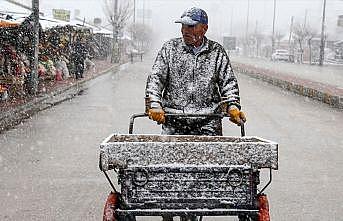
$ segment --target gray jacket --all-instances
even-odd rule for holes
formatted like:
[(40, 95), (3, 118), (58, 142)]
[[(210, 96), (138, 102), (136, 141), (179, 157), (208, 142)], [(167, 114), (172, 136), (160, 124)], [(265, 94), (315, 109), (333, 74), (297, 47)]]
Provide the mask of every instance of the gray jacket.
[(203, 46), (195, 55), (192, 48), (186, 45), (182, 38), (174, 38), (165, 43), (159, 52), (152, 68), (152, 72), (148, 77), (146, 88), (146, 95), (150, 100), (152, 106), (160, 105), (164, 108), (170, 108), (180, 110), (186, 113), (216, 113), (219, 102), (223, 101), (229, 105), (234, 105), (240, 108), (240, 102), (239, 91), (237, 81), (232, 69), (229, 58), (224, 49), (219, 43), (209, 40), (205, 38)]

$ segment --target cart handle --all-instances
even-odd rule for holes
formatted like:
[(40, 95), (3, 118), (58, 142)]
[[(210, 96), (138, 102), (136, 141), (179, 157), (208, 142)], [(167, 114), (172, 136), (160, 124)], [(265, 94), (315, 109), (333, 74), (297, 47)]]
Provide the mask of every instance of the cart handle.
[[(227, 115), (222, 113), (218, 114), (194, 114), (176, 113), (166, 113), (165, 116), (187, 117), (202, 117), (219, 118), (228, 117)], [(147, 117), (148, 117), (148, 114), (146, 113), (141, 113), (137, 114), (133, 114), (130, 119), (129, 130), (129, 134), (132, 134), (133, 132), (134, 125), (134, 121), (136, 118)], [(241, 122), (240, 128), (241, 132), (241, 137), (244, 137), (245, 135), (245, 131), (244, 122)]]

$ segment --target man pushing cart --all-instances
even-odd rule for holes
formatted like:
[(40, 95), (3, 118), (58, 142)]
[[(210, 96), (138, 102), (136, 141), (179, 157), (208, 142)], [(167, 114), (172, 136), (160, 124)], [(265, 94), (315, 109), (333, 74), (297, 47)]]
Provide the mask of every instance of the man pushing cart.
[[(206, 12), (199, 8), (192, 8), (185, 11), (175, 23), (181, 23), (182, 37), (169, 40), (163, 46), (159, 52), (147, 81), (145, 100), (146, 104), (145, 113), (135, 115), (131, 118), (129, 133), (125, 135), (113, 134), (101, 144), (100, 157), (100, 168), (105, 174), (113, 189), (105, 205), (104, 220), (136, 220), (136, 216), (162, 216), (164, 221), (171, 221), (176, 216), (180, 216), (182, 221), (202, 220), (202, 216), (238, 216), (240, 221), (270, 221), (267, 197), (262, 193), (271, 181), (271, 169), (278, 169), (278, 145), (271, 141), (256, 137), (246, 137), (244, 130), (245, 116), (241, 109), (238, 84), (232, 69), (228, 55), (220, 44), (204, 37), (208, 27), (208, 18)], [(132, 135), (135, 118), (147, 116), (162, 126), (162, 135)], [(241, 127), (241, 137), (222, 136), (222, 117), (229, 117), (230, 121)], [(270, 168), (270, 181), (259, 191), (259, 171), (263, 168)], [(118, 177), (118, 182), (121, 186), (121, 192), (117, 191), (107, 173), (110, 170), (116, 170)]]

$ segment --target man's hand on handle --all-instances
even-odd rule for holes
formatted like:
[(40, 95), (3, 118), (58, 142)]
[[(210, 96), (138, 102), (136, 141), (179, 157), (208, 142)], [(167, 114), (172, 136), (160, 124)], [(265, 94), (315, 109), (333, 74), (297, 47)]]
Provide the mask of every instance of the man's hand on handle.
[[(159, 124), (164, 124), (165, 122), (165, 112), (161, 106), (158, 104), (157, 106), (154, 102), (154, 104), (152, 107), (148, 108), (147, 113), (149, 117), (149, 119), (151, 119), (155, 121)], [(244, 113), (237, 108), (238, 107), (231, 105), (228, 109), (229, 120), (239, 126), (247, 121)]]
[(163, 109), (161, 108), (151, 108), (148, 111), (148, 115), (150, 120), (151, 119), (155, 121), (160, 124), (164, 124), (165, 122), (165, 113)]
[(234, 123), (238, 125), (238, 126), (242, 126), (240, 125), (246, 122), (246, 118), (244, 113), (241, 111), (235, 106), (230, 106), (228, 111), (229, 115), (229, 120)]

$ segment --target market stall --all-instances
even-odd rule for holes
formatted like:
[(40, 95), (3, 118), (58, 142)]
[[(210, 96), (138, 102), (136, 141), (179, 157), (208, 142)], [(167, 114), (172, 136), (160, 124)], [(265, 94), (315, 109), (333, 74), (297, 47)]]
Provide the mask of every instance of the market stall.
[(1, 101), (10, 98), (8, 97), (25, 96), (25, 90), (24, 86), (26, 77), (29, 70), (29, 65), (25, 51), (23, 48), (23, 36), (22, 34), (24, 31), (23, 27), (21, 27), (21, 23), (14, 21), (3, 19), (1, 19), (0, 26), (0, 88), (0, 93)]
[[(110, 53), (112, 38), (112, 32), (105, 29), (93, 26), (80, 19), (72, 19), (68, 22), (55, 19), (40, 15), (39, 22), (39, 28), (38, 81), (38, 93), (45, 92), (47, 85), (51, 85), (58, 81), (67, 80), (70, 78), (76, 78), (83, 77), (84, 70), (88, 67), (95, 68), (95, 64), (90, 60), (97, 58), (106, 59)], [(32, 40), (34, 35), (32, 24), (32, 17), (31, 12), (27, 10), (21, 11), (15, 7), (4, 11), (0, 9), (0, 101), (8, 99), (14, 99), (28, 96), (28, 83), (31, 79), (31, 65), (33, 54), (33, 49)]]

